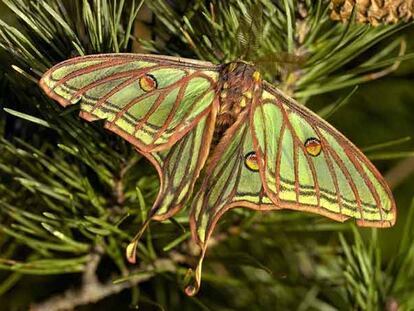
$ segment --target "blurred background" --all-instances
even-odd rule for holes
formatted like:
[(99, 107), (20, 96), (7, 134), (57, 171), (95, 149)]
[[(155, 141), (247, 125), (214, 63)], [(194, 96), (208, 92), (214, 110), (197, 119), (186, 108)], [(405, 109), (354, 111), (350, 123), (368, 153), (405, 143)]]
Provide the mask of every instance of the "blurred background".
[[(0, 310), (377, 310), (414, 310), (414, 208), (413, 204), (414, 168), (414, 28), (411, 20), (414, 13), (412, 1), (366, 1), (355, 8), (353, 1), (248, 0), (244, 1), (158, 0), (145, 2), (129, 0), (0, 0)], [(158, 192), (159, 182), (154, 168), (125, 141), (104, 129), (99, 122), (88, 123), (78, 117), (78, 108), (62, 109), (40, 91), (37, 82), (46, 69), (62, 60), (79, 55), (110, 52), (153, 53), (207, 60), (218, 64), (241, 58), (255, 62), (267, 80), (327, 120), (364, 151), (386, 178), (395, 196), (398, 212), (397, 224), (391, 229), (357, 228), (351, 221), (341, 224), (317, 215), (288, 211), (261, 213), (237, 208), (223, 216), (216, 229), (203, 268), (203, 284), (198, 296), (189, 298), (184, 293), (187, 269), (195, 265), (198, 253), (190, 239), (187, 209), (168, 221), (152, 224), (138, 247), (139, 264), (127, 264), (123, 250), (142, 223)]]

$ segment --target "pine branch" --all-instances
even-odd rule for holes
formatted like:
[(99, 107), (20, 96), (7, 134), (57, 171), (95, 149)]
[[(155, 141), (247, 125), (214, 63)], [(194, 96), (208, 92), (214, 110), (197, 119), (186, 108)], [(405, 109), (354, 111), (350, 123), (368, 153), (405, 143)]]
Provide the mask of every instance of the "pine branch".
[[(30, 308), (31, 311), (48, 311), (71, 310), (81, 306), (92, 304), (102, 300), (108, 297), (135, 286), (152, 278), (156, 274), (148, 268), (144, 268), (143, 270), (148, 272), (138, 274), (121, 283), (115, 283), (111, 281), (102, 284), (96, 277), (96, 271), (101, 258), (100, 253), (91, 255), (88, 263), (83, 273), (82, 284), (80, 288), (74, 290), (70, 289), (63, 293), (49, 298), (41, 303), (33, 304)], [(174, 265), (172, 262), (165, 260), (157, 260), (152, 266), (157, 267), (157, 273), (174, 272)]]

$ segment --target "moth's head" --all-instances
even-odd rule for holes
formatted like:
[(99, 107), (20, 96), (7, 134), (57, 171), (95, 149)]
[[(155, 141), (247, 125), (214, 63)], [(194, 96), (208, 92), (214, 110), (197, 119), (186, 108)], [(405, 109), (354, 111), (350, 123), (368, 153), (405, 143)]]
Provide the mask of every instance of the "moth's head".
[(255, 68), (255, 65), (252, 63), (244, 60), (238, 59), (238, 60), (224, 64), (224, 66), (228, 71), (229, 72), (235, 72), (246, 71), (246, 69)]
[(246, 81), (247, 83), (254, 82), (258, 82), (261, 80), (261, 76), (256, 67), (253, 63), (243, 60), (238, 60), (233, 62), (227, 63), (222, 66), (222, 75), (226, 80), (230, 80), (235, 82)]

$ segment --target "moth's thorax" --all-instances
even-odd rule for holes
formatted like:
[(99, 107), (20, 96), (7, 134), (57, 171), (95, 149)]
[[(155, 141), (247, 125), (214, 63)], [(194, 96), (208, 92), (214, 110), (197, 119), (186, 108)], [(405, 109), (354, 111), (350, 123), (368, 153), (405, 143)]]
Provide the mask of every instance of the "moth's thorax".
[(217, 117), (216, 132), (216, 136), (221, 134), (235, 122), (242, 111), (249, 108), (252, 103), (255, 93), (260, 91), (261, 87), (261, 78), (259, 73), (253, 65), (242, 61), (238, 61), (225, 64), (222, 67), (220, 75), (220, 79), (217, 86), (217, 90), (219, 97), (219, 109)]

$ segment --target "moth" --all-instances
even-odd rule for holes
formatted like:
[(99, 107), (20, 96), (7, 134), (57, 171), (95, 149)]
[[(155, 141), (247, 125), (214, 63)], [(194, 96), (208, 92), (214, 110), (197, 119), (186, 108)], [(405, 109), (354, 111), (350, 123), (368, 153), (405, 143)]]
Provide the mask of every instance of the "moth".
[[(127, 259), (135, 263), (135, 252), (139, 237), (150, 220), (162, 221), (172, 216), (190, 203), (190, 223), (192, 236), (201, 249), (199, 262), (194, 272), (194, 282), (185, 289), (187, 294), (194, 295), (200, 287), (202, 262), (206, 252), (208, 241), (219, 218), (229, 209), (241, 207), (262, 211), (289, 209), (317, 213), (338, 221), (354, 218), (359, 226), (380, 227), (391, 227), (396, 221), (396, 206), (391, 192), (384, 179), (370, 161), (345, 137), (320, 117), (287, 96), (263, 79), (252, 63), (238, 61), (217, 65), (203, 61), (174, 57), (136, 54), (104, 54), (78, 57), (59, 63), (45, 73), (39, 83), (44, 92), (64, 107), (80, 103), (80, 117), (88, 121), (103, 119), (106, 128), (128, 141), (155, 166), (160, 178), (159, 194), (141, 230), (127, 248)], [(200, 189), (193, 192), (195, 183), (200, 176)]]

